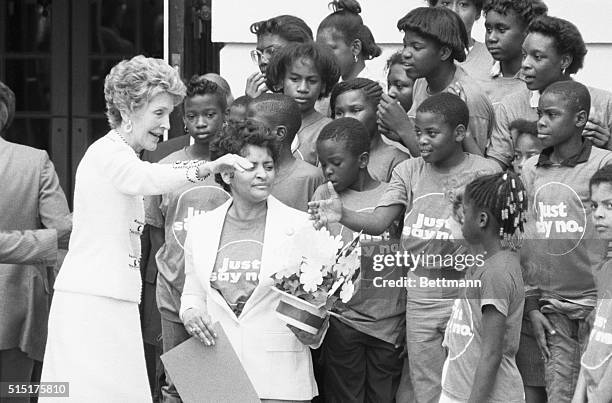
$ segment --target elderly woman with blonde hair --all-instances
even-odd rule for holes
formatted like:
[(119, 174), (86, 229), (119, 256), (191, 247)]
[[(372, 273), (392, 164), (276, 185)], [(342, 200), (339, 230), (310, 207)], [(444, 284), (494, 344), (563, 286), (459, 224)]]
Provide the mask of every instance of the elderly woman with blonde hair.
[(137, 154), (144, 149), (153, 151), (169, 126), (169, 115), (185, 94), (185, 87), (176, 71), (162, 60), (137, 56), (118, 63), (106, 77), (104, 89), (110, 131), (90, 146), (78, 166), (75, 184), (73, 228), (68, 253), (55, 283), (55, 293), (49, 318), (49, 329), (42, 375), (43, 382), (69, 382), (70, 401), (143, 402), (152, 400), (147, 379), (138, 308), (141, 292), (140, 261), (140, 236), (144, 223), (143, 195), (167, 194), (188, 182), (199, 182), (212, 173), (249, 169), (251, 163), (239, 155), (229, 154), (211, 162), (178, 162), (172, 165), (147, 163), (140, 160)]

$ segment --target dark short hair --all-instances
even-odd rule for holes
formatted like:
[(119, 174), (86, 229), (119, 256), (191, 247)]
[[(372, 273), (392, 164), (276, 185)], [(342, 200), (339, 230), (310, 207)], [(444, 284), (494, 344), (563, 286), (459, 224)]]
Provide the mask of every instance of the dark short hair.
[(231, 106), (238, 106), (247, 107), (248, 105), (252, 100), (253, 99), (249, 96), (247, 95), (243, 95), (235, 99)]
[(359, 90), (363, 92), (368, 102), (373, 105), (375, 111), (383, 94), (383, 90), (378, 82), (365, 78), (358, 77), (337, 83), (333, 88), (330, 95), (330, 106), (332, 118), (335, 118), (335, 108), (337, 97), (344, 93), (355, 90)]
[(469, 110), (465, 102), (458, 96), (447, 92), (443, 92), (431, 96), (427, 98), (421, 103), (417, 109), (417, 112), (425, 112), (434, 113), (442, 116), (449, 125), (454, 128), (462, 124), (466, 129), (469, 124)]
[(585, 57), (587, 53), (587, 49), (583, 39), (577, 27), (572, 23), (566, 20), (560, 18), (548, 16), (541, 16), (532, 21), (528, 28), (528, 33), (537, 33), (554, 39), (557, 53), (561, 55), (568, 54), (572, 57), (572, 63), (566, 68), (566, 74), (574, 74), (580, 70), (583, 66)]
[(584, 85), (578, 82), (571, 80), (566, 80), (564, 81), (560, 81), (550, 84), (544, 91), (542, 95), (549, 93), (556, 94), (562, 96), (575, 110), (577, 112), (581, 110), (585, 110), (588, 116), (591, 105), (591, 97), (588, 88)]
[(522, 20), (525, 25), (527, 26), (536, 18), (547, 14), (548, 9), (544, 2), (537, 0), (487, 0), (482, 8), (485, 15), (490, 11), (494, 11), (505, 16), (510, 11), (514, 11)]
[(218, 105), (222, 111), (225, 111), (227, 107), (227, 94), (225, 90), (214, 82), (206, 79), (203, 76), (193, 75), (186, 85), (186, 96), (183, 102), (183, 106), (186, 99), (195, 97), (199, 95), (202, 96), (207, 94), (212, 95), (216, 98)]
[(532, 135), (537, 136), (537, 121), (530, 121), (523, 119), (517, 119), (513, 121), (508, 126), (509, 130), (516, 130), (520, 133), (527, 133)]
[(343, 141), (347, 149), (352, 155), (357, 156), (365, 152), (368, 152), (370, 148), (370, 136), (366, 127), (361, 122), (354, 118), (346, 117), (333, 120), (322, 128), (316, 141), (318, 146), (322, 141), (326, 140)]
[(386, 63), (385, 67), (386, 71), (389, 71), (393, 65), (399, 64), (403, 64), (403, 56), (402, 51), (397, 51), (390, 56)]
[(258, 111), (262, 111), (271, 122), (275, 126), (281, 125), (287, 127), (287, 135), (284, 141), (291, 143), (301, 126), (302, 121), (299, 106), (294, 99), (284, 94), (265, 93), (255, 98), (248, 104)]
[[(470, 0), (474, 5), (479, 12), (479, 13), (482, 11), (483, 7), (484, 0)], [(438, 4), (439, 0), (428, 0), (428, 3), (430, 7), (434, 7)]]
[(371, 31), (364, 23), (360, 15), (361, 9), (359, 3), (355, 0), (336, 0), (329, 3), (333, 9), (335, 11), (323, 19), (319, 26), (317, 31), (320, 32), (324, 29), (332, 28), (342, 35), (344, 41), (348, 46), (356, 39), (360, 40), (362, 46), (361, 53), (364, 59), (371, 59), (377, 57), (382, 53), (382, 49), (377, 45)]
[(277, 35), (289, 42), (302, 43), (308, 42), (313, 40), (312, 30), (308, 26), (302, 19), (291, 15), (281, 15), (269, 19), (253, 23), (250, 27), (250, 31), (258, 37), (267, 34)]
[(468, 35), (465, 25), (457, 14), (450, 10), (445, 8), (441, 8), (419, 7), (412, 10), (398, 21), (397, 26), (399, 30), (404, 32), (409, 31), (414, 32), (421, 36), (434, 40), (441, 46), (447, 46), (451, 51), (451, 58), (460, 62), (466, 61), (466, 51), (469, 41)]
[(275, 52), (266, 71), (266, 85), (274, 91), (281, 92), (280, 85), (284, 79), (287, 72), (294, 62), (303, 58), (307, 59), (311, 59), (321, 78), (324, 87), (318, 99), (328, 96), (333, 86), (337, 83), (340, 76), (340, 71), (334, 55), (327, 47), (319, 45), (313, 42), (299, 44), (291, 44)]
[[(244, 156), (246, 147), (250, 145), (266, 148), (270, 153), (275, 164), (278, 159), (280, 145), (276, 136), (270, 133), (270, 130), (262, 126), (251, 126), (247, 128), (246, 125), (237, 126), (231, 125), (227, 125), (222, 128), (221, 134), (212, 141), (210, 146), (211, 156), (213, 160), (221, 157), (226, 154), (235, 154)], [(231, 193), (231, 187), (223, 181), (221, 174), (217, 173), (214, 180), (221, 185), (224, 190)]]
[(597, 171), (596, 171), (589, 181), (589, 191), (591, 192), (592, 187), (600, 184), (605, 183), (612, 185), (612, 165), (606, 165)]

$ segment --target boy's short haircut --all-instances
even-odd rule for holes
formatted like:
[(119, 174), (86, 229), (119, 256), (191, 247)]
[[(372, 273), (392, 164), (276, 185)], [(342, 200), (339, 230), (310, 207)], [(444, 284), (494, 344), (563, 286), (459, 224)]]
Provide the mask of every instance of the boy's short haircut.
[(243, 95), (235, 99), (231, 106), (243, 107), (247, 107), (248, 105), (252, 100), (253, 99), (249, 96), (247, 95)]
[(591, 98), (590, 93), (586, 86), (578, 82), (571, 80), (566, 80), (564, 81), (559, 81), (549, 85), (545, 90), (542, 95), (549, 93), (556, 94), (562, 96), (568, 104), (572, 106), (576, 112), (583, 110), (587, 112), (587, 118), (590, 111), (591, 103)]
[(583, 39), (577, 27), (572, 23), (566, 20), (560, 18), (548, 16), (542, 16), (533, 20), (528, 27), (528, 33), (538, 33), (554, 39), (557, 52), (559, 55), (568, 54), (572, 56), (572, 63), (566, 68), (566, 75), (574, 74), (580, 70), (583, 66), (585, 56), (587, 53), (587, 49)]
[(529, 121), (524, 119), (516, 119), (509, 124), (509, 131), (515, 130), (519, 133), (526, 133), (532, 135), (537, 136), (537, 122), (533, 121)]
[(355, 90), (361, 90), (365, 95), (366, 99), (374, 108), (376, 110), (383, 94), (383, 90), (378, 82), (365, 78), (358, 77), (337, 83), (333, 88), (330, 95), (330, 101), (331, 117), (335, 119), (335, 109), (337, 97), (344, 93)]
[[(479, 13), (482, 12), (484, 0), (468, 0), (475, 6)], [(434, 7), (438, 4), (439, 0), (428, 0), (428, 3), (430, 7)]]
[[(227, 125), (222, 128), (221, 134), (212, 141), (210, 146), (211, 156), (213, 160), (217, 159), (226, 154), (232, 154), (243, 155), (245, 148), (250, 145), (258, 146), (268, 149), (275, 164), (278, 160), (280, 145), (275, 135), (271, 134), (270, 130), (261, 125), (248, 127), (244, 125), (239, 126)], [(222, 186), (225, 191), (230, 192), (232, 188), (224, 182), (220, 173), (215, 174), (215, 181)]]
[(302, 19), (291, 15), (281, 15), (269, 19), (253, 23), (250, 27), (251, 32), (259, 37), (265, 34), (277, 35), (289, 42), (305, 43), (313, 40), (313, 34), (311, 29)]
[(606, 184), (612, 185), (612, 165), (606, 165), (597, 171), (596, 171), (594, 175), (590, 178), (589, 183), (589, 190), (591, 190), (593, 186), (599, 185), (603, 183), (608, 183)]
[(225, 111), (227, 107), (226, 91), (221, 87), (212, 81), (205, 79), (203, 76), (193, 75), (186, 85), (186, 95), (184, 100), (200, 95), (200, 96), (209, 94), (216, 96), (218, 105), (222, 111)]
[(528, 26), (535, 18), (546, 15), (548, 9), (545, 3), (539, 0), (487, 0), (483, 7), (483, 12), (485, 15), (490, 11), (494, 11), (505, 16), (508, 11), (512, 10), (522, 19), (524, 24)]
[(448, 47), (451, 51), (451, 58), (459, 62), (465, 61), (466, 57), (466, 51), (469, 41), (468, 34), (464, 24), (458, 15), (449, 9), (437, 7), (433, 8), (429, 7), (420, 7), (412, 10), (397, 22), (397, 28), (402, 32), (410, 31), (414, 32), (421, 36), (431, 39), (437, 42), (442, 46)]
[(446, 92), (443, 93), (435, 94), (424, 100), (417, 109), (417, 113), (422, 113), (427, 112), (441, 115), (444, 119), (453, 129), (462, 124), (467, 129), (469, 122), (469, 111), (467, 105), (459, 96)]
[(333, 53), (328, 47), (320, 45), (314, 42), (307, 42), (309, 43), (290, 44), (277, 51), (267, 67), (266, 74), (266, 85), (276, 92), (282, 92), (281, 85), (290, 66), (296, 61), (304, 58), (312, 60), (321, 78), (323, 86), (323, 90), (319, 96), (320, 99), (328, 96), (333, 86), (337, 83), (340, 76), (340, 71)]
[(318, 144), (325, 140), (344, 141), (347, 149), (352, 155), (357, 156), (365, 152), (368, 152), (370, 148), (370, 136), (366, 127), (361, 122), (354, 118), (344, 117), (332, 121), (323, 127), (317, 139), (317, 144)]
[(302, 122), (299, 106), (292, 97), (282, 94), (275, 94), (265, 93), (251, 100), (249, 106), (258, 111), (262, 111), (270, 120), (272, 125), (277, 126), (281, 125), (286, 127), (287, 133), (284, 142), (290, 144), (299, 130)]

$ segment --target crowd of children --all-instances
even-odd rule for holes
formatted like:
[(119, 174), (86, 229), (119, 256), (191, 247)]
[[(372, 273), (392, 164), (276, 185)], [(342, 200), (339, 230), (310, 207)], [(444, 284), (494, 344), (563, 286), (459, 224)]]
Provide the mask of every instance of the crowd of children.
[[(388, 59), (385, 71), (375, 72), (367, 62), (383, 53), (361, 15), (361, 5), (355, 0), (335, 0), (315, 32), (298, 16), (282, 15), (251, 24), (257, 44), (250, 56), (260, 69), (247, 77), (244, 94), (234, 99), (224, 79), (211, 73), (186, 80), (187, 93), (181, 106), (185, 136), (167, 143), (161, 163), (189, 160), (212, 161), (226, 132), (263, 135), (276, 153), (264, 169), (274, 171), (270, 194), (285, 205), (309, 215), (315, 228), (324, 227), (347, 243), (358, 235), (365, 242), (390, 242), (411, 255), (409, 271), (397, 264), (387, 267), (386, 280), (403, 281), (404, 287), (371, 287), (370, 272), (362, 271), (361, 285), (348, 303), (336, 303), (330, 310), (329, 325), (320, 344), (302, 343), (311, 349), (320, 402), (408, 402), (425, 403), (488, 402), (612, 402), (612, 264), (612, 93), (575, 82), (572, 77), (584, 66), (587, 49), (578, 28), (569, 21), (551, 16), (541, 0), (429, 0), (395, 21), (404, 45)], [(185, 278), (185, 244), (191, 219), (222, 206), (233, 195), (212, 176), (201, 182), (187, 184), (172, 193), (145, 197), (146, 237), (152, 251), (142, 259), (147, 284), (154, 284), (154, 297), (144, 295), (145, 317), (152, 307), (158, 311), (163, 353), (191, 337), (179, 315)], [(168, 373), (161, 381), (160, 402), (181, 402), (181, 397)], [(482, 17), (486, 30), (484, 43), (472, 38), (472, 25)], [(241, 292), (240, 307), (247, 301), (253, 289)], [(155, 372), (155, 354), (146, 356)], [(233, 309), (238, 320), (242, 309)]]

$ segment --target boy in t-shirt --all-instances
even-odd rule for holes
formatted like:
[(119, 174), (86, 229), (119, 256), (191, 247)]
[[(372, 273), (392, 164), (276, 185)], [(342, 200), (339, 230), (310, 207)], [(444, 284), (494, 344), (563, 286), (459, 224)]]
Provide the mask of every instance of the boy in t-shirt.
[[(400, 379), (402, 364), (400, 357), (405, 319), (405, 289), (401, 287), (369, 287), (372, 279), (362, 270), (361, 285), (347, 304), (337, 303), (332, 312), (332, 316), (323, 347), (325, 374), (325, 396), (328, 401), (366, 401), (389, 402), (393, 401)], [(368, 130), (356, 118), (337, 118), (323, 128), (317, 140), (317, 151), (325, 177), (329, 182), (320, 186), (313, 195), (313, 200), (324, 200), (330, 197), (328, 187), (330, 183), (346, 207), (358, 211), (372, 211), (388, 185), (373, 179), (367, 169), (370, 142)], [(345, 244), (351, 242), (356, 235), (353, 231), (337, 223), (332, 223), (327, 227), (333, 236), (340, 235)], [(389, 239), (399, 237), (398, 225), (392, 225), (381, 237), (361, 236), (362, 241)], [(376, 275), (389, 280), (401, 278), (401, 272), (389, 267)]]
[[(163, 243), (156, 255), (158, 273), (156, 291), (157, 306), (161, 314), (163, 349), (165, 353), (190, 337), (179, 318), (180, 300), (185, 279), (183, 250), (190, 219), (223, 204), (231, 196), (219, 186), (212, 175), (204, 181), (196, 184), (188, 184), (172, 193), (145, 198), (145, 217), (153, 237), (163, 239)], [(186, 130), (195, 142), (161, 159), (160, 163), (172, 163), (183, 160), (211, 160), (209, 144), (220, 132), (225, 120), (227, 104), (225, 91), (211, 81), (206, 80), (201, 76), (195, 76), (187, 83), (187, 93), (183, 103), (183, 119)], [(162, 395), (164, 399), (180, 399), (171, 378), (166, 373), (167, 385), (162, 387)]]
[(610, 358), (612, 358), (612, 264), (610, 246), (612, 239), (612, 166), (607, 165), (595, 173), (589, 182), (592, 219), (600, 238), (608, 241), (608, 251), (606, 260), (599, 271), (597, 278), (598, 299), (594, 319), (593, 328), (590, 334), (587, 348), (582, 356), (580, 373), (572, 402), (576, 403), (597, 402), (612, 402), (612, 367)]
[(532, 208), (530, 212), (531, 233), (537, 240), (527, 243), (528, 249), (523, 249), (524, 259), (535, 265), (536, 283), (540, 293), (526, 297), (525, 310), (528, 314), (538, 346), (545, 358), (545, 385), (549, 401), (562, 403), (571, 401), (576, 383), (576, 374), (579, 369), (579, 355), (586, 345), (588, 330), (587, 318), (596, 303), (596, 290), (592, 269), (593, 265), (600, 263), (605, 255), (605, 245), (594, 238), (594, 229), (591, 221), (586, 219), (589, 196), (588, 179), (600, 168), (612, 162), (612, 152), (595, 147), (582, 134), (588, 120), (591, 100), (588, 89), (582, 84), (572, 81), (561, 81), (548, 86), (539, 100), (538, 135), (544, 148), (540, 155), (528, 159), (523, 167), (522, 175)]
[(444, 7), (448, 8), (459, 15), (465, 26), (468, 36), (468, 50), (466, 60), (459, 65), (472, 77), (476, 79), (484, 79), (489, 73), (490, 69), (494, 62), (492, 57), (484, 43), (475, 40), (472, 36), (472, 29), (475, 22), (480, 18), (483, 8), (483, 0), (447, 0), (443, 1), (439, 0), (428, 0), (430, 7)]
[(530, 22), (537, 17), (546, 13), (547, 9), (546, 5), (538, 0), (487, 0), (484, 5), (483, 10), (485, 18), (485, 42), (488, 50), (495, 61), (493, 65), (489, 65), (489, 70), (485, 76), (476, 78), (494, 106), (506, 95), (526, 88), (525, 84), (519, 77), (522, 59), (522, 44), (527, 34), (527, 28)]
[(253, 124), (259, 124), (272, 131), (282, 141), (277, 162), (276, 175), (272, 189), (272, 195), (285, 204), (296, 209), (303, 211), (307, 211), (307, 205), (317, 187), (325, 181), (320, 169), (294, 156), (291, 151), (291, 145), (301, 125), (301, 118), (299, 106), (292, 98), (286, 95), (265, 93), (252, 100), (247, 107), (247, 121)]
[(452, 261), (462, 248), (454, 239), (451, 222), (453, 204), (465, 185), (477, 177), (500, 171), (499, 166), (480, 156), (463, 152), (462, 145), (469, 119), (469, 112), (466, 104), (458, 96), (448, 93), (441, 93), (425, 99), (417, 109), (415, 125), (421, 156), (401, 163), (394, 169), (391, 182), (373, 212), (357, 212), (344, 207), (338, 196), (322, 201), (309, 203), (311, 215), (317, 227), (332, 222), (339, 222), (352, 230), (376, 235), (381, 233), (406, 210), (401, 239), (402, 249), (416, 256), (434, 256), (433, 262), (415, 261), (407, 280), (406, 338), (410, 375), (418, 402), (436, 402), (440, 396), (442, 367), (446, 356), (442, 343), (445, 328), (450, 316), (457, 289), (453, 287), (420, 288), (421, 282), (442, 278), (450, 280), (463, 278), (463, 272), (455, 270), (453, 263), (439, 264), (435, 256), (450, 256)]

